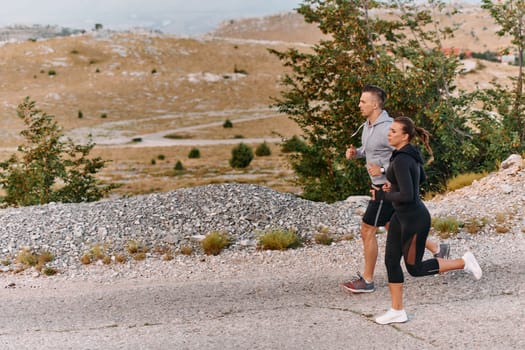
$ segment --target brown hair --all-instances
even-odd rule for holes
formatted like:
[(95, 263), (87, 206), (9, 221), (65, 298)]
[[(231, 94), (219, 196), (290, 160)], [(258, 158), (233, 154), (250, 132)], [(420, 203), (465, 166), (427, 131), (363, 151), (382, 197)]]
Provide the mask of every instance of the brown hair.
[(365, 85), (362, 91), (363, 93), (365, 92), (372, 93), (377, 99), (379, 103), (380, 108), (383, 110), (386, 99), (386, 92), (381, 88), (375, 85), (367, 84), (369, 85)]
[(415, 136), (418, 136), (423, 143), (425, 148), (431, 157), (428, 159), (427, 164), (429, 164), (434, 161), (433, 151), (429, 143), (430, 138), (431, 134), (425, 129), (420, 127), (416, 127), (414, 123), (411, 118), (405, 116), (395, 117), (394, 121), (402, 125), (402, 131), (409, 136), (408, 142), (412, 141)]

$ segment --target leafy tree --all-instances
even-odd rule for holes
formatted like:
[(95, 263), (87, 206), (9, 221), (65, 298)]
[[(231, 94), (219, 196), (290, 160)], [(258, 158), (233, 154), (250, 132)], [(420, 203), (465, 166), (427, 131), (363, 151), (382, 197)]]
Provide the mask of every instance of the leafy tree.
[[(514, 88), (511, 92), (496, 83), (493, 89), (488, 89), (481, 95), (481, 99), (484, 103), (483, 111), (497, 111), (499, 119), (494, 120), (496, 130), (500, 135), (503, 148), (507, 145), (507, 152), (523, 152), (525, 149), (525, 115), (524, 80), (523, 73), (525, 45), (525, 2), (522, 0), (504, 0), (497, 3), (487, 0), (482, 0), (482, 8), (487, 9), (496, 22), (501, 28), (496, 32), (500, 36), (510, 35), (512, 47), (506, 50), (517, 52), (519, 69), (518, 76), (514, 79), (515, 83)], [(489, 114), (479, 114), (481, 120), (493, 119), (493, 115)], [(491, 104), (487, 99), (488, 96), (494, 99)]]
[(35, 102), (27, 98), (17, 107), (17, 113), (27, 127), (20, 133), (25, 139), (25, 144), (18, 147), (20, 159), (15, 153), (6, 161), (0, 163), (0, 184), (7, 193), (3, 200), (8, 205), (22, 206), (42, 204), (50, 202), (77, 202), (98, 200), (117, 186), (113, 185), (102, 185), (94, 176), (100, 169), (104, 167), (106, 162), (99, 157), (88, 159), (89, 153), (94, 146), (91, 141), (86, 145), (75, 145), (71, 139), (64, 140), (62, 130), (52, 116), (35, 108)]
[[(316, 23), (327, 38), (314, 45), (311, 52), (303, 52), (293, 48), (283, 52), (271, 50), (290, 70), (281, 83), (287, 88), (274, 101), (280, 112), (288, 114), (301, 127), (306, 145), (291, 156), (291, 164), (304, 190), (304, 197), (315, 200), (332, 201), (344, 199), (349, 195), (367, 193), (369, 181), (361, 160), (346, 161), (344, 154), (348, 144), (360, 144), (360, 133), (352, 135), (364, 121), (358, 108), (358, 102), (363, 86), (370, 83), (383, 87), (389, 94), (386, 108), (391, 116), (407, 115), (414, 119), (416, 124), (429, 130), (433, 134), (432, 143), (436, 159), (427, 170), (429, 177), (427, 189), (437, 190), (444, 187), (446, 179), (470, 168), (478, 150), (472, 141), (471, 132), (461, 111), (466, 108), (469, 100), (454, 97), (454, 79), (459, 71), (457, 57), (446, 56), (441, 49), (441, 41), (454, 33), (452, 28), (428, 29), (433, 22), (432, 12), (447, 11), (443, 3), (430, 0), (426, 7), (415, 1), (333, 0), (304, 0), (298, 10), (308, 23)], [(393, 16), (373, 16), (371, 12), (379, 10)]]

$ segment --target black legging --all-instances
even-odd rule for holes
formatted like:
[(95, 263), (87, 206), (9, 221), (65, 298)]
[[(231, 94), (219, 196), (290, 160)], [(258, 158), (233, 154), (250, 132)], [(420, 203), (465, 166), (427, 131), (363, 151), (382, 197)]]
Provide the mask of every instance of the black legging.
[(425, 246), (430, 228), (431, 220), (430, 214), (422, 202), (415, 203), (409, 210), (401, 212), (396, 211), (391, 219), (387, 237), (385, 257), (385, 262), (387, 270), (389, 283), (404, 283), (404, 278), (401, 263), (401, 257), (404, 258), (406, 268), (410, 275), (417, 277), (431, 275), (438, 273), (439, 269), (438, 261), (434, 258), (428, 260), (422, 261), (425, 250)]

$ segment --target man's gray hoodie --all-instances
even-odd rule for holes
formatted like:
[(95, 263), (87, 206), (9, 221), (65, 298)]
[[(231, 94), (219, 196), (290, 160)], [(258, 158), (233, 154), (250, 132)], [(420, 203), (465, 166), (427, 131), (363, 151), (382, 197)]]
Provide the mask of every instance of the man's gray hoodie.
[[(361, 140), (362, 146), (356, 149), (357, 153), (357, 158), (366, 158), (366, 163), (374, 163), (385, 168), (385, 172), (389, 165), (391, 156), (394, 149), (388, 142), (388, 133), (393, 120), (384, 109), (375, 122), (370, 126), (368, 120), (363, 124), (363, 128)], [(373, 184), (385, 184), (387, 175), (383, 174), (379, 176), (371, 176), (371, 180)]]

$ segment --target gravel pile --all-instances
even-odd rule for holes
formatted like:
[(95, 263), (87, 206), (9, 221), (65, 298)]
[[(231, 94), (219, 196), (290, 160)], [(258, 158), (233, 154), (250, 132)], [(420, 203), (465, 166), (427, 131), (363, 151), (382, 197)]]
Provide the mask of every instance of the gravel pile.
[[(269, 229), (295, 229), (304, 239), (311, 239), (313, 235), (321, 231), (326, 231), (338, 236), (350, 234), (358, 235), (362, 216), (368, 200), (367, 196), (357, 196), (332, 204), (313, 202), (301, 199), (291, 194), (278, 192), (265, 187), (243, 184), (219, 184), (183, 189), (171, 192), (77, 204), (52, 203), (47, 205), (0, 210), (0, 237), (3, 261), (13, 260), (21, 249), (26, 247), (34, 251), (50, 251), (56, 259), (49, 264), (64, 272), (69, 270), (80, 271), (82, 255), (97, 245), (104, 245), (114, 252), (123, 252), (131, 239), (150, 248), (149, 257), (153, 256), (154, 247), (167, 246), (174, 251), (190, 242), (194, 243), (212, 231), (224, 231), (229, 233), (235, 243), (229, 250), (238, 251), (249, 249), (255, 250), (257, 235)], [(523, 234), (525, 227), (523, 209), (525, 202), (525, 168), (521, 157), (513, 156), (502, 164), (500, 170), (463, 189), (435, 198), (427, 203), (433, 217), (453, 216), (463, 220), (475, 218), (484, 218), (486, 224), (480, 233), (486, 235), (497, 234), (501, 216), (505, 216), (504, 224), (511, 233)], [(17, 269), (14, 263), (1, 267), (5, 272)], [(464, 232), (457, 237), (471, 235)]]

